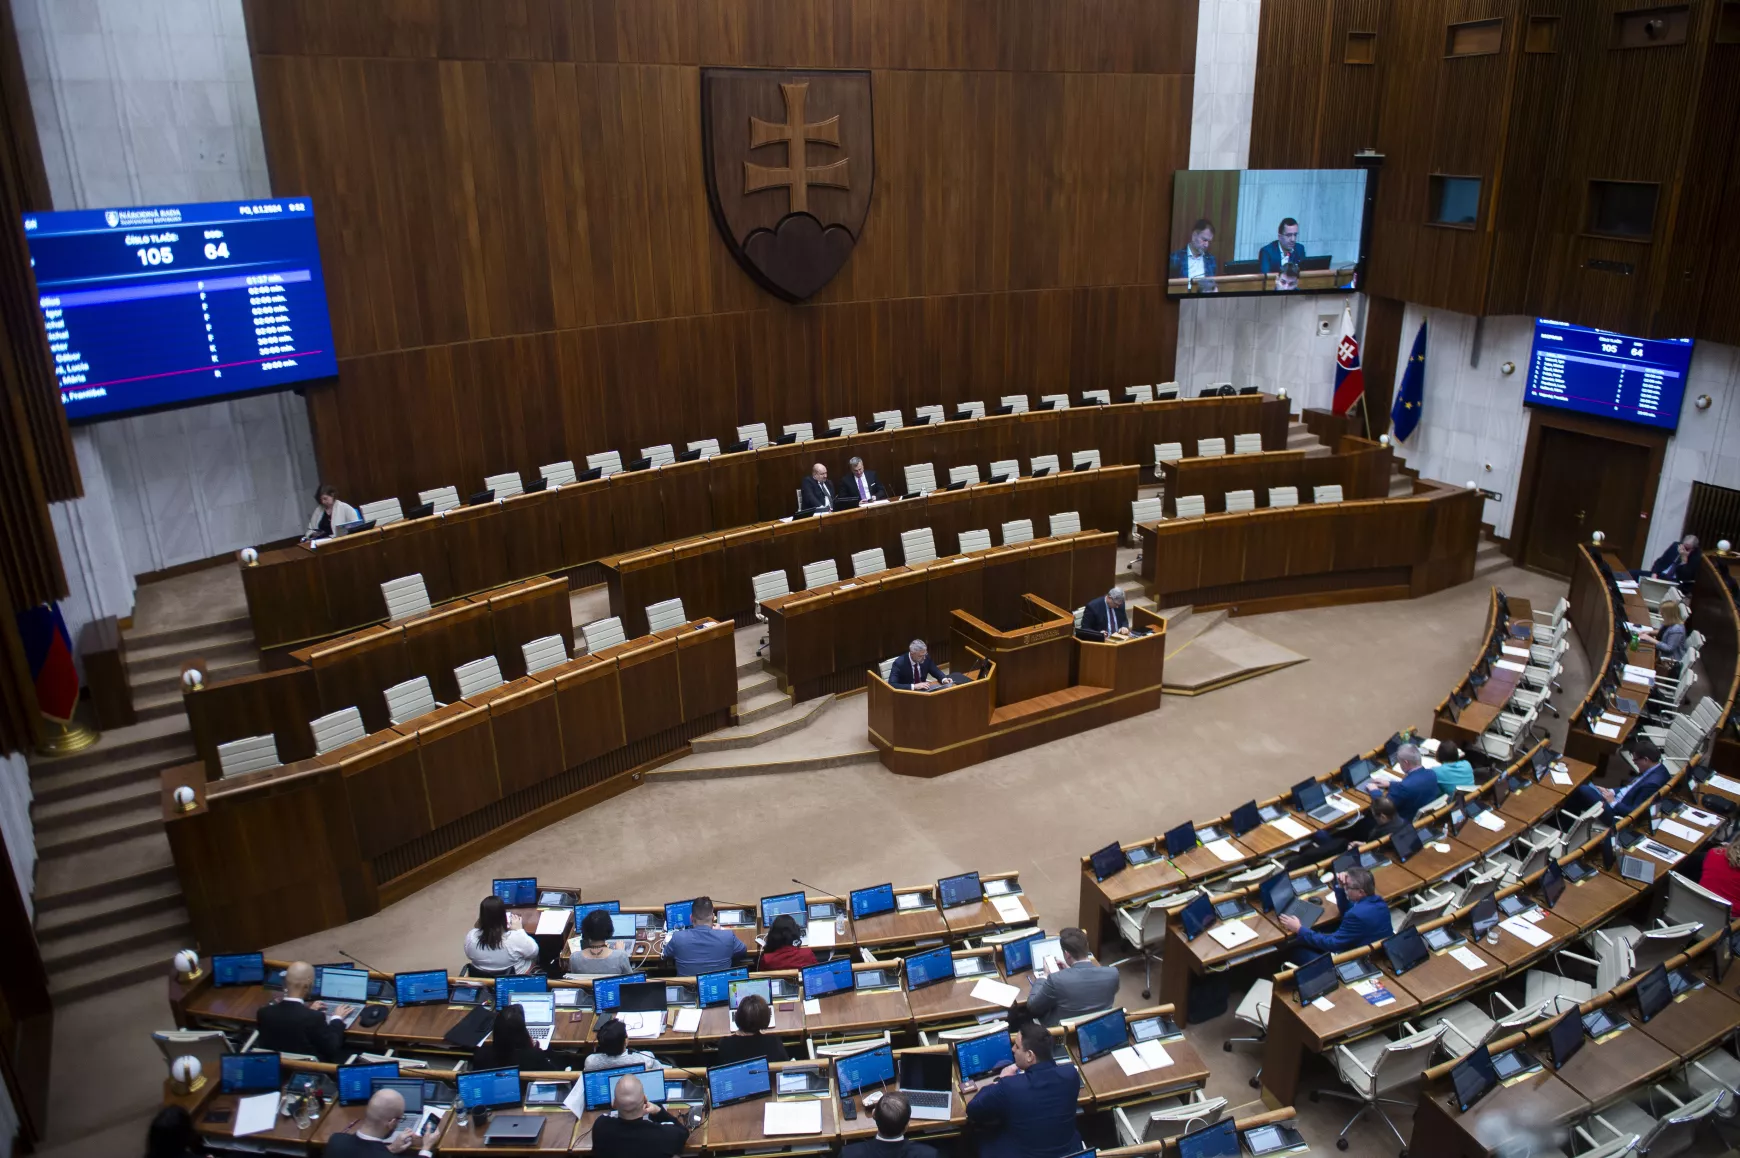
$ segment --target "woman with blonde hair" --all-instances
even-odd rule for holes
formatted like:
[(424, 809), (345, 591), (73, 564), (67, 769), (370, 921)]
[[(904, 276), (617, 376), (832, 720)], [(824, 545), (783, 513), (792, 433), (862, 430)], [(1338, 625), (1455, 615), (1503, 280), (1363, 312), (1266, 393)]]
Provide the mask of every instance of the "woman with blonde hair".
[(1732, 913), (1740, 912), (1740, 835), (1723, 846), (1709, 849), (1704, 855), (1699, 882), (1703, 887), (1729, 901)]
[(1655, 645), (1658, 670), (1671, 670), (1679, 664), (1684, 654), (1687, 634), (1682, 605), (1677, 601), (1670, 600), (1662, 603), (1659, 608), (1662, 619), (1661, 628), (1648, 628), (1639, 632), (1640, 640)]

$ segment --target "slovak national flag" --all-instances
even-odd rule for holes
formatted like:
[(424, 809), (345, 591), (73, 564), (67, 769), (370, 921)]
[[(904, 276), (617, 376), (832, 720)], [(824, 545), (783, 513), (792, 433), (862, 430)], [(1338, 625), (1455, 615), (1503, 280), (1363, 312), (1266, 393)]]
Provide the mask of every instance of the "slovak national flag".
[(58, 723), (71, 721), (79, 693), (79, 682), (74, 663), (69, 633), (57, 604), (51, 602), (27, 609), (17, 615), (17, 622), (26, 658), (29, 664), (40, 711), (46, 717)]
[(1354, 331), (1354, 325), (1350, 307), (1344, 305), (1344, 311), (1336, 355), (1337, 361), (1336, 378), (1332, 404), (1333, 412), (1339, 415), (1347, 413), (1363, 394), (1365, 386), (1360, 360), (1359, 344)]

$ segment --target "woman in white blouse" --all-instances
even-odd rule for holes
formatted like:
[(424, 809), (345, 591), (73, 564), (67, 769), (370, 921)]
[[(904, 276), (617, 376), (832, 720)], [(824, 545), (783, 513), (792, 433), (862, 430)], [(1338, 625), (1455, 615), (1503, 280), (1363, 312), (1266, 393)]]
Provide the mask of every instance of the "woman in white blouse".
[(480, 903), (476, 925), (466, 936), (464, 950), (475, 973), (490, 976), (501, 976), (534, 972), (539, 964), (540, 951), (537, 941), (524, 931), (519, 916), (508, 913), (500, 897), (490, 895)]
[(339, 526), (358, 521), (361, 517), (356, 509), (339, 499), (336, 487), (330, 484), (322, 484), (316, 491), (317, 506), (310, 518), (304, 541), (332, 536)]

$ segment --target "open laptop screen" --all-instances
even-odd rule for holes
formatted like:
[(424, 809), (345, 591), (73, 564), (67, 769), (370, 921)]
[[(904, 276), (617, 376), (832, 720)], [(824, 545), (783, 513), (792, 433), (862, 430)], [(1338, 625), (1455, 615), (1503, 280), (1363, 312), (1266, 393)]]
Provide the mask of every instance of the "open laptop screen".
[(1332, 956), (1326, 952), (1299, 966), (1295, 972), (1295, 984), (1301, 1004), (1306, 1004), (1335, 989), (1339, 982)]
[(1124, 1010), (1116, 1009), (1102, 1015), (1076, 1023), (1076, 1033), (1082, 1061), (1085, 1062), (1122, 1046), (1129, 1041)]
[(885, 1043), (868, 1050), (835, 1059), (835, 1070), (841, 1095), (850, 1095), (870, 1086), (884, 1084), (894, 1079), (895, 1068), (891, 1045)]
[(591, 1071), (584, 1074), (584, 1109), (590, 1111), (611, 1109), (616, 1085), (623, 1076), (633, 1075), (642, 1082), (647, 1104), (662, 1104), (666, 1096), (664, 1073), (662, 1069), (644, 1069), (633, 1065)]
[(1165, 833), (1164, 837), (1168, 855), (1172, 857), (1182, 856), (1196, 846), (1198, 840), (1194, 824), (1190, 822), (1186, 822)]
[(693, 900), (665, 903), (665, 925), (667, 930), (672, 930), (688, 927), (692, 925)]
[(615, 900), (595, 902), (584, 902), (573, 907), (575, 927), (579, 927), (587, 914), (593, 911), (603, 911), (609, 913), (616, 913), (620, 911), (620, 900)]
[(1265, 882), (1259, 888), (1265, 911), (1273, 912), (1283, 912), (1296, 898), (1296, 890), (1292, 878), (1283, 871)]
[(443, 969), (415, 972), (397, 973), (394, 977), (395, 999), (397, 1004), (403, 1006), (425, 1004), (446, 1003), (449, 999), (449, 977), (447, 971)]
[(1578, 1010), (1574, 1008), (1556, 1020), (1548, 1032), (1548, 1046), (1554, 1069), (1562, 1069), (1581, 1048), (1584, 1038), (1584, 1025)]
[(367, 971), (327, 967), (320, 970), (317, 994), (322, 999), (344, 1002), (361, 1002), (367, 1000), (369, 975)]
[(938, 893), (940, 906), (946, 909), (976, 903), (982, 900), (983, 892), (978, 871), (974, 871), (945, 878), (938, 881)]
[(841, 958), (836, 960), (805, 968), (800, 972), (805, 999), (815, 999), (833, 993), (852, 990), (854, 983), (854, 975), (850, 958)]
[(1031, 935), (1005, 943), (1003, 947), (1003, 959), (1005, 976), (1011, 976), (1029, 969), (1032, 965), (1032, 950), (1035, 944), (1046, 937), (1044, 931), (1036, 931)]
[(699, 1004), (706, 1006), (725, 1005), (730, 997), (730, 982), (748, 979), (748, 969), (741, 968), (703, 974), (697, 978)]
[(892, 883), (875, 886), (850, 891), (850, 900), (852, 915), (855, 920), (893, 911), (896, 906)]
[(707, 1079), (712, 1105), (717, 1107), (768, 1094), (771, 1089), (768, 1059), (759, 1057), (727, 1065), (707, 1068)]
[(1213, 903), (1207, 895), (1200, 894), (1179, 911), (1179, 918), (1187, 940), (1193, 940), (1213, 923), (1215, 916)]
[(1672, 1002), (1672, 993), (1665, 965), (1658, 963), (1638, 981), (1635, 989), (1641, 1021), (1648, 1022)]
[(771, 926), (775, 918), (781, 915), (791, 915), (801, 927), (807, 925), (808, 912), (805, 896), (801, 891), (762, 898), (760, 903), (762, 924), (764, 928)]
[(736, 980), (729, 983), (729, 1006), (733, 1012), (745, 998), (752, 995), (760, 996), (764, 1001), (772, 1002), (771, 979), (765, 978)]
[(908, 957), (905, 964), (909, 989), (917, 989), (934, 983), (952, 978), (954, 974), (954, 964), (951, 950), (946, 946)]
[(457, 1077), (458, 1093), (468, 1108), (518, 1106), (521, 1102), (519, 1071), (516, 1066), (498, 1069), (461, 1073)]
[(1498, 1076), (1490, 1058), (1488, 1047), (1483, 1043), (1477, 1047), (1452, 1069), (1451, 1077), (1460, 1110), (1464, 1112), (1468, 1110), (1498, 1084)]
[(1382, 942), (1382, 948), (1394, 972), (1399, 975), (1425, 961), (1430, 954), (1423, 937), (1416, 927), (1410, 927)]
[(1178, 1151), (1180, 1158), (1239, 1158), (1240, 1146), (1235, 1121), (1229, 1117), (1212, 1125), (1206, 1126), (1182, 1135), (1178, 1138)]
[(263, 953), (218, 955), (212, 956), (213, 985), (218, 987), (237, 986), (263, 983), (266, 978)]
[(351, 1065), (340, 1065), (337, 1069), (338, 1099), (340, 1105), (354, 1105), (365, 1104), (373, 1093), (372, 1080), (380, 1078), (398, 1078), (400, 1073), (398, 1062), (382, 1062)]
[(964, 1079), (973, 1080), (998, 1072), (1008, 1065), (1013, 1064), (1012, 1043), (1009, 1035), (1005, 1030), (977, 1037), (954, 1042), (959, 1071)]
[(541, 974), (503, 977), (496, 979), (495, 986), (497, 1008), (504, 1008), (514, 994), (548, 992), (548, 978)]
[(263, 1053), (226, 1054), (220, 1058), (220, 1088), (222, 1093), (242, 1093), (277, 1090), (281, 1083), (281, 1058), (277, 1052)]
[(1127, 861), (1120, 844), (1116, 841), (1093, 853), (1090, 858), (1090, 863), (1097, 881), (1103, 881), (1126, 867)]
[(615, 977), (606, 978), (601, 977), (594, 980), (593, 985), (594, 1007), (599, 1011), (618, 1008), (621, 1003), (621, 989), (623, 985), (646, 981), (645, 973), (634, 973)]

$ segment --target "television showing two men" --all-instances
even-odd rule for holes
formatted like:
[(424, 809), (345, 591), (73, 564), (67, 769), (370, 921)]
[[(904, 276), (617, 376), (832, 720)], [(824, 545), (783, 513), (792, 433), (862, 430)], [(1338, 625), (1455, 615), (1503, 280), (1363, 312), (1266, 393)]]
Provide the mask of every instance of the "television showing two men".
[(1176, 173), (1168, 277), (1168, 294), (1332, 292), (1356, 289), (1362, 257), (1361, 243), (1366, 205), (1365, 170), (1191, 170)]

